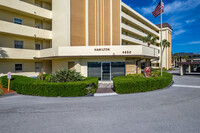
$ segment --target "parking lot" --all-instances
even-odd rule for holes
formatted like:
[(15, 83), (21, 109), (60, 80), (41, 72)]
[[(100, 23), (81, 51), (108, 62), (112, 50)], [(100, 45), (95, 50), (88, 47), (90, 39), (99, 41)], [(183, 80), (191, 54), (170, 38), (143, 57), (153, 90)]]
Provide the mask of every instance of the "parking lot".
[(157, 133), (200, 133), (200, 127), (200, 76), (193, 76), (187, 75), (179, 77), (178, 72), (174, 72), (174, 84), (170, 88), (144, 93), (131, 94), (103, 97), (89, 97), (67, 98), (61, 98), (39, 97), (18, 95), (0, 98), (0, 132), (5, 133), (91, 133)]

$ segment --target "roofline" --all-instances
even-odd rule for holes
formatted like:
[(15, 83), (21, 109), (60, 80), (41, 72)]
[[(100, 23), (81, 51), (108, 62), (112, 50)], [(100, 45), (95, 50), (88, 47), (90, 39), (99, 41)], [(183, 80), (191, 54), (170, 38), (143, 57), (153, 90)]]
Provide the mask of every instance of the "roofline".
[(132, 8), (123, 2), (120, 2), (123, 4), (120, 4), (125, 6), (137, 16), (139, 17), (150, 24), (156, 29), (158, 30), (161, 28), (158, 27), (146, 18)]
[(96, 55), (92, 56), (90, 55), (86, 55), (82, 56), (78, 55), (79, 56), (56, 56), (42, 57), (34, 57), (34, 59), (42, 59), (57, 58), (78, 58), (76, 57), (81, 58), (97, 57), (137, 57), (150, 58), (154, 58), (158, 59), (159, 57), (152, 56), (140, 55)]

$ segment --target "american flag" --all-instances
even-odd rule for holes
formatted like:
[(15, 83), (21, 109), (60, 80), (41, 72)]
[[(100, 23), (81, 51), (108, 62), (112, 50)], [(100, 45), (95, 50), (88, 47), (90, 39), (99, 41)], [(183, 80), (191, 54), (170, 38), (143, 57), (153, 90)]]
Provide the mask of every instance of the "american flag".
[[(160, 1), (156, 8), (152, 13), (155, 17), (159, 16), (161, 13), (161, 1)], [(164, 3), (162, 1), (162, 12), (164, 12)]]

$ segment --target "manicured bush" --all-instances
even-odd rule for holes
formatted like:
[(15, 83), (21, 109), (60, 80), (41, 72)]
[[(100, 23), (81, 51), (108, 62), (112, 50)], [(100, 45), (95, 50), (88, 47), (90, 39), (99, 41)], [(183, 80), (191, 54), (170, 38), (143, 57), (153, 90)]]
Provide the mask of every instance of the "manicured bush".
[(154, 77), (146, 77), (140, 78), (132, 76), (128, 76), (116, 77), (113, 79), (114, 85), (114, 91), (115, 89), (116, 93), (123, 94), (131, 93), (144, 92), (151, 91), (164, 88), (168, 86), (172, 83), (172, 80), (173, 76), (169, 73), (164, 72), (162, 77), (161, 77), (159, 72), (158, 75), (160, 76)]
[(142, 74), (128, 74), (127, 76), (138, 78), (143, 78), (145, 76)]
[[(60, 96), (62, 97), (66, 97), (70, 96), (71, 97), (88, 95), (90, 93), (95, 93), (97, 89), (98, 85), (98, 78), (87, 78), (83, 81), (76, 81), (64, 83), (54, 83), (31, 78), (22, 76), (12, 76), (11, 83), (11, 89), (16, 91), (16, 92), (20, 94), (31, 95), (41, 96), (54, 97)], [(7, 77), (5, 76), (0, 78), (2, 86), (5, 88), (7, 88)]]
[(0, 88), (0, 96), (3, 95), (4, 91)]

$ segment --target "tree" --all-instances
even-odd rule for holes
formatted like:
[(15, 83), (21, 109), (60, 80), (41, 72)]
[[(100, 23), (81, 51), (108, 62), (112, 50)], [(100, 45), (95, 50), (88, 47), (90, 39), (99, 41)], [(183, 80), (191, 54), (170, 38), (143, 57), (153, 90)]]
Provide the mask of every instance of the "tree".
[(5, 52), (1, 47), (0, 50), (0, 58), (3, 58), (8, 57), (6, 50)]
[[(165, 39), (164, 38), (162, 45), (163, 49), (162, 52), (163, 55), (165, 48), (167, 48), (171, 46), (171, 43)], [(161, 46), (161, 42), (159, 45)]]
[(142, 40), (143, 42), (148, 44), (148, 48), (150, 45), (151, 44), (155, 45), (157, 38), (152, 36), (150, 33), (148, 36), (142, 38)]
[(188, 55), (184, 55), (183, 57), (184, 59), (188, 59), (190, 57)]

